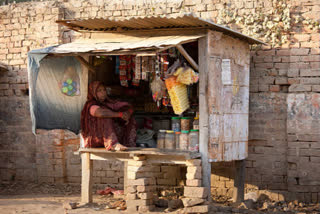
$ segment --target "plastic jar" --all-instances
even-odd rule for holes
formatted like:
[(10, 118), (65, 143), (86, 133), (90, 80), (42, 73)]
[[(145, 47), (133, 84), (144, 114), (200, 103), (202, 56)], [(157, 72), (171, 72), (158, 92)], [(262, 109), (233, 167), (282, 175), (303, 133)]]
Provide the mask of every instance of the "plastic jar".
[(180, 142), (180, 136), (181, 132), (175, 132), (175, 138), (176, 150), (179, 150), (180, 149), (180, 145), (179, 140)]
[(176, 148), (175, 141), (175, 135), (173, 131), (169, 130), (167, 132), (166, 130), (165, 141), (165, 147), (163, 148), (170, 149), (174, 149)]
[(180, 117), (172, 117), (171, 120), (171, 130), (173, 130), (175, 132), (180, 132), (181, 128), (180, 130)]
[(185, 131), (189, 131), (190, 129), (190, 119), (192, 118), (188, 117), (182, 117), (181, 120), (181, 130)]
[(194, 117), (193, 125), (193, 129), (195, 130), (199, 130), (199, 117)]
[(157, 137), (157, 148), (162, 149), (164, 148), (165, 144), (165, 142), (166, 130), (159, 130)]
[(189, 151), (193, 151), (198, 152), (199, 150), (199, 130), (194, 130), (194, 129), (190, 131), (189, 136)]
[(179, 146), (180, 150), (188, 150), (189, 144), (189, 131), (182, 130), (179, 138)]

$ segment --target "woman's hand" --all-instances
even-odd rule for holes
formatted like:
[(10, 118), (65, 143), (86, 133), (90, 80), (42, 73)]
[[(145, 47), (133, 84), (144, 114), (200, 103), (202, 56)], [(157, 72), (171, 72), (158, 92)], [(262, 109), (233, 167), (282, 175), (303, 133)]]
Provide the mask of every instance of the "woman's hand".
[(126, 126), (128, 124), (130, 119), (131, 115), (129, 111), (124, 111), (126, 112), (120, 112), (122, 113), (121, 116), (121, 120), (122, 118), (125, 122), (126, 120)]

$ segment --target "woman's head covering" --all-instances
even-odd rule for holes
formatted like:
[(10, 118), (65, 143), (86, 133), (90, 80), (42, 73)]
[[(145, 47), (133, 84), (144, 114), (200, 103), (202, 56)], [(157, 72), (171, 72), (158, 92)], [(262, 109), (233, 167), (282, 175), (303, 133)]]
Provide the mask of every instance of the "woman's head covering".
[(98, 87), (101, 85), (103, 85), (103, 83), (99, 81), (95, 81), (91, 83), (90, 84), (88, 90), (87, 101), (95, 100), (98, 101), (96, 92), (97, 92)]

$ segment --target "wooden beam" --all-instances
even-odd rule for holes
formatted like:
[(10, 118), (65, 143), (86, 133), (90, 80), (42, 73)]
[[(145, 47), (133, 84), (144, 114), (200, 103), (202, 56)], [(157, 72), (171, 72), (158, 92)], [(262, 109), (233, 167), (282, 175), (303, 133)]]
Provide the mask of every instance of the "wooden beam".
[(186, 51), (182, 46), (183, 45), (179, 44), (177, 45), (176, 46), (176, 47), (179, 51), (186, 59), (196, 71), (199, 71), (199, 66), (197, 64), (192, 58)]
[(126, 196), (128, 192), (127, 191), (127, 182), (128, 184), (127, 180), (128, 170), (127, 172), (128, 168), (128, 162), (126, 161), (124, 161), (124, 170), (123, 168), (124, 172), (124, 195)]
[(208, 101), (208, 95), (207, 91), (208, 81), (208, 71), (209, 73), (208, 66), (209, 61), (208, 44), (208, 36), (201, 38), (200, 37), (198, 46), (199, 56), (199, 103), (201, 103), (199, 110), (199, 116), (200, 114), (199, 123), (199, 128), (200, 132), (199, 141), (199, 149), (201, 154), (202, 164), (202, 175), (203, 173), (202, 180), (203, 186), (208, 188), (209, 190), (208, 200), (211, 201), (211, 164), (209, 161), (208, 153), (209, 135), (209, 124)]
[(93, 162), (94, 161), (90, 160), (90, 154), (88, 153), (81, 153), (82, 174), (81, 189), (81, 202), (84, 203), (92, 203), (92, 186), (93, 180), (92, 176), (93, 170)]
[(233, 197), (233, 201), (238, 203), (244, 201), (244, 197), (245, 171), (245, 160), (238, 160), (240, 161), (235, 161), (235, 173), (234, 182)]
[(83, 65), (90, 71), (94, 73), (95, 73), (95, 69), (94, 66), (90, 65), (83, 57), (76, 55), (78, 56), (74, 56), (79, 60), (79, 62)]

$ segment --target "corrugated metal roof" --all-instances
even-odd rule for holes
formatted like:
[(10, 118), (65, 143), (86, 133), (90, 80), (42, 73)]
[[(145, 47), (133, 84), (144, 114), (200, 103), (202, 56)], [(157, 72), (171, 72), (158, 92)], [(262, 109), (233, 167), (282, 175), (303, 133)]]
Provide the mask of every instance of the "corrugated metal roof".
[(167, 15), (159, 16), (138, 17), (122, 18), (89, 19), (59, 20), (55, 21), (58, 23), (66, 26), (70, 29), (77, 31), (100, 31), (113, 32), (127, 30), (127, 31), (134, 30), (141, 30), (164, 29), (169, 29), (176, 28), (174, 29), (193, 28), (206, 28), (211, 29), (222, 32), (229, 35), (246, 41), (250, 44), (266, 44), (261, 41), (245, 35), (241, 33), (215, 23), (210, 20), (206, 20), (198, 17), (191, 13), (187, 14), (182, 14), (174, 17), (166, 16)]
[(124, 51), (128, 54), (128, 51), (155, 51), (159, 49), (165, 48), (189, 42), (196, 40), (205, 35), (192, 35), (168, 36), (142, 37), (138, 37), (123, 35), (115, 35), (111, 34), (105, 38), (97, 39), (82, 39), (75, 42), (59, 45), (54, 47), (48, 51), (45, 49), (43, 49), (44, 53), (60, 54), (77, 53), (111, 53), (114, 51)]

